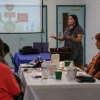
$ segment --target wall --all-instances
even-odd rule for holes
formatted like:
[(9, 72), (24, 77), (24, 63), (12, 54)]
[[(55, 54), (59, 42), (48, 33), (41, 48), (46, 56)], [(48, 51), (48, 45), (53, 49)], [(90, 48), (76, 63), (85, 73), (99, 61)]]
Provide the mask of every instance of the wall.
[(98, 51), (95, 45), (95, 37), (94, 39), (95, 35), (96, 34), (100, 32), (100, 10), (99, 12), (100, 8), (100, 1), (98, 0), (87, 0), (85, 1), (86, 5), (86, 63), (89, 63), (92, 59), (93, 56), (96, 55), (96, 54)]
[[(55, 34), (56, 36), (56, 5), (80, 5), (78, 4), (83, 5), (85, 4), (85, 1), (83, 0), (43, 0), (43, 4), (48, 6), (48, 12), (47, 10), (48, 14), (48, 35), (49, 47), (56, 47), (56, 40), (49, 38), (50, 35)], [(57, 17), (59, 17), (58, 15)]]
[[(94, 55), (99, 51), (96, 48), (95, 43), (95, 39), (94, 37), (96, 33), (100, 32), (100, 10), (99, 12), (100, 6), (100, 1), (98, 0), (43, 0), (43, 4), (46, 5), (47, 5), (48, 9), (47, 8), (48, 18), (48, 38), (49, 44), (50, 46), (48, 47), (55, 47), (56, 45), (56, 41), (53, 39), (49, 38), (50, 35), (55, 34), (56, 34), (56, 5), (82, 5), (86, 4), (86, 63), (89, 63)], [(59, 17), (58, 15), (57, 17)]]
[[(56, 36), (56, 5), (84, 5), (85, 3), (85, 1), (83, 0), (43, 0), (43, 4), (46, 5), (47, 5), (48, 10), (47, 8), (47, 13), (48, 19), (47, 17), (48, 23), (47, 21), (48, 25), (48, 37), (49, 47), (56, 47), (56, 41), (53, 39), (49, 38), (50, 35), (55, 34)], [(20, 44), (24, 42), (19, 42), (22, 40), (19, 40), (19, 37), (23, 38), (23, 41), (28, 41), (29, 42), (25, 45), (30, 44), (31, 40), (30, 42), (28, 38), (25, 40), (25, 34), (24, 36), (20, 35), (21, 36), (17, 35), (11, 35), (13, 34), (8, 35), (4, 34), (6, 35), (1, 35), (0, 33), (0, 36), (3, 40), (5, 42), (9, 45), (12, 53), (14, 55), (16, 51), (19, 51), (17, 50), (21, 47), (18, 45), (22, 45)], [(8, 61), (9, 65), (12, 65), (9, 67), (13, 67), (13, 65), (9, 63), (13, 63), (12, 62), (10, 58), (9, 56), (10, 55), (6, 56), (6, 61)], [(57, 17), (59, 17), (58, 15)]]

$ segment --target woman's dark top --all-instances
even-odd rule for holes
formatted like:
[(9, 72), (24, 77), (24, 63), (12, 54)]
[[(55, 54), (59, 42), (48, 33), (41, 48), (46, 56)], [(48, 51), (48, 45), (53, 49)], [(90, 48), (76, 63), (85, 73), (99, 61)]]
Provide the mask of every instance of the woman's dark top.
[(65, 41), (64, 46), (71, 47), (72, 47), (73, 56), (74, 56), (72, 60), (74, 60), (74, 62), (76, 66), (80, 66), (83, 65), (83, 49), (82, 42), (77, 42), (70, 39), (66, 38), (66, 36), (74, 36), (72, 37), (77, 38), (77, 35), (80, 34), (84, 34), (82, 27), (78, 25), (79, 26), (76, 26), (72, 29), (69, 28), (69, 26), (65, 28), (64, 35), (63, 33), (64, 39)]

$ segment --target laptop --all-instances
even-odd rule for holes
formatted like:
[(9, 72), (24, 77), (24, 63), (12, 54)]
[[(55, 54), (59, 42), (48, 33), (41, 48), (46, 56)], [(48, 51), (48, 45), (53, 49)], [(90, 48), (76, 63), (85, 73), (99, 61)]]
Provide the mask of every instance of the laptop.
[(37, 48), (41, 54), (41, 52), (45, 53), (49, 53), (48, 52), (49, 43), (47, 42), (33, 42), (33, 48)]

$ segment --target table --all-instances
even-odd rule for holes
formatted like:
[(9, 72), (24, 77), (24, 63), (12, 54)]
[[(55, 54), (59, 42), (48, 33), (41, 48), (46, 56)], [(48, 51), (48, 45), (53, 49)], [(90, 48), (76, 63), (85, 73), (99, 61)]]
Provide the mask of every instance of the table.
[[(14, 60), (19, 68), (20, 64), (27, 63), (28, 63), (33, 60), (36, 60), (38, 56), (41, 56), (42, 58), (42, 60), (46, 60), (49, 61), (50, 59), (50, 53), (46, 53), (34, 54), (22, 55), (21, 53), (17, 52), (16, 52), (14, 56)], [(15, 71), (16, 72), (17, 72), (16, 68)]]
[(44, 80), (43, 80), (39, 78), (38, 79), (36, 78), (31, 78), (29, 74), (30, 73), (22, 72), (22, 82), (25, 89), (25, 91), (24, 100), (100, 100), (100, 81), (98, 80), (97, 79), (95, 83), (80, 83), (73, 81), (69, 81), (66, 76), (66, 71), (63, 71), (63, 73), (62, 80), (57, 80), (54, 78), (49, 77), (48, 79)]

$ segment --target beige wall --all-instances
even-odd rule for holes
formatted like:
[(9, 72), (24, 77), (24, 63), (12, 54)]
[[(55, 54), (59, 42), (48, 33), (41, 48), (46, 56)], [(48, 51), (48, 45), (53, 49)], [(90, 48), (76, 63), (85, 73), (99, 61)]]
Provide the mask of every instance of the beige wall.
[(48, 6), (48, 12), (47, 10), (48, 16), (48, 35), (49, 47), (56, 47), (56, 41), (53, 39), (49, 38), (50, 35), (55, 34), (56, 34), (56, 5), (78, 5), (79, 4), (84, 5), (85, 4), (84, 0), (43, 0), (43, 4)]
[(94, 37), (96, 33), (100, 32), (100, 10), (99, 12), (100, 8), (100, 0), (43, 0), (43, 4), (46, 5), (48, 5), (48, 12), (47, 10), (48, 14), (48, 40), (50, 45), (50, 47), (55, 47), (56, 45), (56, 41), (53, 39), (49, 38), (50, 35), (52, 34), (56, 34), (56, 5), (77, 5), (81, 4), (79, 5), (84, 5), (85, 3), (86, 7), (86, 39), (85, 37), (86, 45), (86, 63), (88, 64), (92, 59), (92, 57), (99, 51), (96, 48), (95, 43), (95, 39)]
[(85, 1), (86, 3), (86, 63), (89, 63), (92, 59), (92, 57), (98, 53), (98, 51), (95, 45), (95, 37), (94, 39), (95, 35), (96, 34), (100, 32), (100, 0), (87, 0)]

